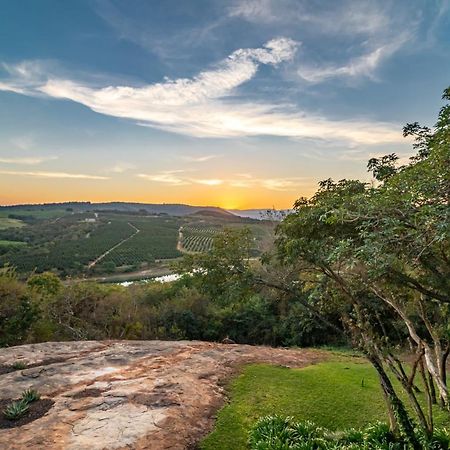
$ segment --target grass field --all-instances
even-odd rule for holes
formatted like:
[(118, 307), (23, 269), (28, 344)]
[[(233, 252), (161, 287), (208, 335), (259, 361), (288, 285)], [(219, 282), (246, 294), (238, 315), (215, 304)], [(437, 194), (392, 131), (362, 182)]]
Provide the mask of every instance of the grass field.
[[(385, 404), (380, 390), (377, 375), (371, 365), (358, 358), (341, 358), (300, 369), (290, 369), (281, 367), (264, 365), (251, 365), (246, 367), (241, 375), (232, 382), (230, 388), (230, 403), (219, 412), (215, 430), (200, 443), (200, 450), (244, 450), (248, 448), (246, 444), (249, 429), (259, 417), (271, 414), (291, 416), (298, 420), (310, 420), (321, 426), (331, 429), (358, 428), (377, 420), (386, 421)], [(443, 415), (436, 414), (436, 425), (445, 424)]]
[(21, 220), (6, 218), (8, 217), (0, 217), (0, 230), (16, 227), (21, 227), (25, 225)]

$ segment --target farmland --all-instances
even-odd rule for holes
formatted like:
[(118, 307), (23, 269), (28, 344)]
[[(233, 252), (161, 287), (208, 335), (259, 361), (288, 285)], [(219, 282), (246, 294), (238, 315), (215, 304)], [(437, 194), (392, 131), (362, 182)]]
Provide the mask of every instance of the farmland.
[(227, 213), (222, 214), (216, 211), (198, 212), (191, 215), (179, 216), (172, 216), (165, 214), (150, 214), (144, 210), (90, 210), (73, 207), (67, 208), (54, 206), (47, 208), (43, 205), (39, 207), (0, 209), (0, 267), (6, 264), (16, 268), (17, 272), (25, 276), (33, 272), (53, 271), (63, 277), (94, 276), (105, 274), (135, 273), (157, 267), (166, 261), (181, 257), (183, 253), (207, 252), (212, 248), (215, 237), (219, 236), (226, 227), (239, 227), (248, 226), (253, 233), (255, 245), (254, 253), (258, 254), (263, 248), (264, 239), (268, 236), (267, 226), (260, 222), (249, 219), (243, 219)]
[(4, 217), (0, 217), (0, 230), (2, 230), (15, 227), (20, 227), (24, 226), (24, 224), (21, 220)]
[(177, 249), (178, 230), (179, 226), (178, 220), (173, 218), (148, 218), (146, 219), (130, 220), (130, 224), (140, 231), (122, 245), (107, 255), (102, 261), (102, 263), (113, 263), (116, 267), (125, 266), (137, 265), (154, 262), (157, 259), (166, 259), (179, 257), (180, 253)]
[(191, 252), (205, 252), (211, 250), (214, 241), (214, 237), (218, 236), (222, 232), (221, 228), (209, 226), (204, 227), (198, 226), (188, 226), (180, 228), (180, 243), (182, 251)]

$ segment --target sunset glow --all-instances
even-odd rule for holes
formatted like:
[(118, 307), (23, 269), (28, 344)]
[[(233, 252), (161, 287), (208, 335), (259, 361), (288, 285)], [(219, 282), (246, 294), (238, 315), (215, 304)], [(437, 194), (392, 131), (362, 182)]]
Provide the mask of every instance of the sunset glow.
[[(156, 7), (153, 2), (73, 1), (68, 11), (49, 0), (28, 3), (26, 16), (19, 2), (7, 2), (0, 18), (0, 120), (0, 204), (34, 203), (72, 201), (130, 201), (154, 203), (183, 203), (221, 206), (225, 208), (289, 208), (298, 197), (314, 194), (318, 181), (329, 177), (371, 179), (365, 169), (368, 158), (396, 151), (403, 158), (410, 153), (410, 142), (402, 137), (402, 124), (415, 119), (429, 125), (450, 75), (448, 2), (433, 5), (415, 0), (413, 9), (403, 2), (356, 2), (349, 8), (346, 2), (325, 2), (322, 7), (298, 0), (269, 1), (249, 0), (199, 2), (164, 2), (164, 7)], [(439, 71), (425, 69), (439, 65)]]

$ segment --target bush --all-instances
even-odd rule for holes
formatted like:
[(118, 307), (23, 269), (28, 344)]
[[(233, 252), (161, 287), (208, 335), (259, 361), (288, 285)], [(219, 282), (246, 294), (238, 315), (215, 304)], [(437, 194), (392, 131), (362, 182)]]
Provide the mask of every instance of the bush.
[[(351, 429), (340, 432), (333, 432), (317, 426), (310, 421), (296, 422), (292, 418), (274, 415), (261, 418), (254, 426), (249, 433), (249, 445), (252, 450), (354, 450), (409, 450), (408, 444), (392, 434), (386, 424), (379, 422), (368, 426), (362, 430)], [(420, 436), (424, 450), (448, 450), (450, 445), (450, 435), (448, 429), (435, 429), (434, 436), (430, 439)]]

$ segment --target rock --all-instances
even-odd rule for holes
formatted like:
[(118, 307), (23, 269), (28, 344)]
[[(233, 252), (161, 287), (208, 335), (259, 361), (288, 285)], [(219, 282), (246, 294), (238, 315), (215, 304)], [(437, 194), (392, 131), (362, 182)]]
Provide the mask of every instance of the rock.
[(21, 375), (25, 377), (32, 378), (36, 378), (40, 376), (43, 371), (44, 373), (45, 369), (44, 367), (35, 367), (37, 368), (32, 368), (23, 370), (21, 371)]
[(228, 337), (227, 337), (223, 339), (222, 342), (224, 344), (235, 344), (237, 343)]
[(0, 365), (16, 360), (19, 355), (36, 366), (17, 373), (11, 372), (0, 375), (0, 399), (18, 398), (25, 389), (32, 387), (55, 402), (51, 409), (42, 417), (21, 427), (0, 430), (0, 448), (6, 450), (88, 450), (128, 449), (145, 450), (180, 449), (190, 448), (213, 427), (216, 412), (225, 399), (223, 386), (238, 366), (246, 363), (261, 362), (300, 367), (322, 359), (321, 352), (309, 350), (291, 350), (243, 345), (224, 346), (220, 344), (195, 341), (166, 342), (162, 341), (94, 341), (88, 342), (45, 343), (0, 349)]

